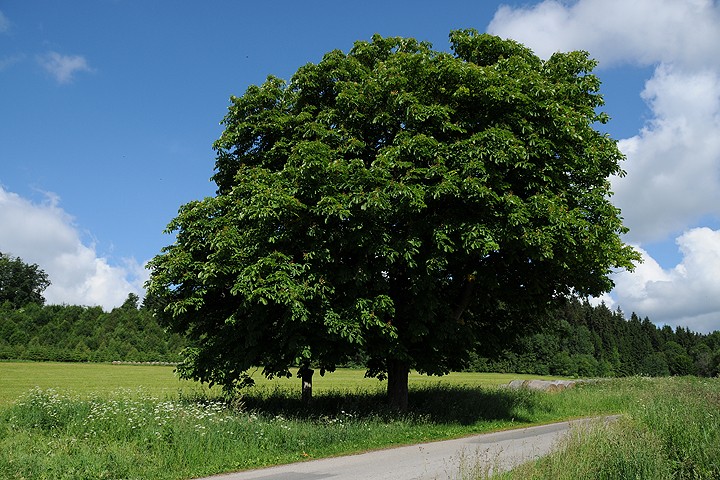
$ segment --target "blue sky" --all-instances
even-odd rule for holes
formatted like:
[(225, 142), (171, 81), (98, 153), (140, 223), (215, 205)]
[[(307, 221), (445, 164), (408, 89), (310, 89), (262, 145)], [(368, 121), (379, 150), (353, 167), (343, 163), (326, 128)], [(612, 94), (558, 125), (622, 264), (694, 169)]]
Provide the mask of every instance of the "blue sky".
[(517, 39), (545, 58), (555, 51), (586, 50), (601, 62), (597, 70), (611, 123), (605, 127), (627, 156), (625, 178), (613, 180), (614, 198), (631, 230), (626, 240), (641, 249), (646, 261), (633, 273), (615, 274), (616, 288), (604, 301), (662, 324), (680, 325), (704, 332), (720, 329), (720, 127), (720, 7), (710, 0), (599, 0), (515, 2), (476, 1), (244, 2), (223, 0), (204, 2), (99, 0), (0, 2), (0, 250), (41, 266), (54, 282), (45, 295), (49, 303), (96, 304), (109, 309), (122, 303), (129, 292), (141, 293), (147, 273), (142, 266), (173, 239), (161, 233), (182, 203), (214, 194), (212, 142), (221, 134), (220, 124), (232, 95), (239, 95), (271, 74), (287, 79), (304, 63), (319, 61), (324, 53), (334, 49), (348, 50), (356, 40), (367, 40), (374, 34), (414, 37), (432, 42), (436, 49), (448, 50), (448, 34), (451, 29), (471, 28)]

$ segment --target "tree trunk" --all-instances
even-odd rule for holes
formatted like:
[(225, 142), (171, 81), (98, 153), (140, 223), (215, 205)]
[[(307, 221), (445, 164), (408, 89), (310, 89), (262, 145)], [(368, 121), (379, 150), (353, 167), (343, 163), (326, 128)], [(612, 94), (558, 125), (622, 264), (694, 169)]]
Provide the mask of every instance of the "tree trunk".
[(303, 405), (308, 406), (310, 405), (312, 398), (312, 379), (314, 371), (307, 366), (304, 365), (300, 367), (298, 374), (300, 376), (302, 383), (302, 390), (301, 397)]
[(408, 382), (409, 368), (406, 362), (398, 360), (389, 360), (388, 365), (388, 384), (387, 388), (388, 402), (390, 407), (401, 411), (406, 411), (408, 406)]

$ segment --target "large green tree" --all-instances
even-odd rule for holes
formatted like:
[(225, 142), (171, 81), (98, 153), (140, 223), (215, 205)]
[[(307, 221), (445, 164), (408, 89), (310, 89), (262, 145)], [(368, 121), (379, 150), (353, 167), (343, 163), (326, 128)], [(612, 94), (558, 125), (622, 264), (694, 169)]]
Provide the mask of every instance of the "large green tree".
[(0, 251), (0, 304), (8, 302), (15, 308), (19, 308), (31, 303), (35, 303), (39, 305), (43, 305), (45, 300), (42, 294), (50, 284), (48, 276), (37, 264), (27, 264), (22, 259), (5, 254)]
[(618, 209), (610, 203), (609, 176), (622, 174), (616, 142), (593, 127), (608, 120), (600, 112), (599, 81), (591, 72), (596, 63), (583, 52), (559, 53), (544, 62), (521, 44), (467, 30), (451, 32), (452, 53), (435, 52), (429, 44), (410, 39), (373, 37), (371, 42), (357, 42), (349, 53), (330, 51), (319, 63), (302, 66), (288, 83), (270, 76), (262, 86), (251, 86), (242, 97), (232, 97), (222, 136), (215, 142), (217, 196), (183, 205), (168, 229), (177, 239), (150, 263), (149, 295), (164, 323), (196, 340), (180, 370), (188, 377), (229, 386), (248, 381), (247, 370), (259, 365), (267, 376), (286, 375), (294, 364), (307, 379), (314, 367), (330, 371), (350, 356), (362, 351), (370, 376), (387, 377), (390, 402), (401, 408), (406, 407), (408, 370), (412, 368), (430, 374), (443, 374), (463, 363), (470, 349), (490, 347), (504, 337), (522, 330), (545, 309), (571, 294), (598, 295), (613, 288), (608, 275), (614, 268), (631, 268), (638, 255), (619, 238), (625, 232)]

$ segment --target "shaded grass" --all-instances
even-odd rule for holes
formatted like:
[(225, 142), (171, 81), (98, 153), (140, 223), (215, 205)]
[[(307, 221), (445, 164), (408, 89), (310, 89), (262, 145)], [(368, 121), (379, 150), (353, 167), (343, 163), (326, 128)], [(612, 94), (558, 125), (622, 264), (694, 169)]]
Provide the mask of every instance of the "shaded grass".
[(612, 413), (618, 411), (626, 401), (620, 396), (607, 395), (601, 398), (582, 387), (567, 391), (565, 397), (525, 389), (513, 390), (491, 385), (465, 385), (437, 381), (433, 383), (411, 384), (409, 391), (409, 411), (403, 414), (387, 407), (385, 387), (327, 390), (315, 396), (309, 408), (303, 405), (295, 390), (274, 386), (256, 387), (238, 398), (245, 410), (302, 419), (334, 415), (338, 412), (351, 412), (360, 417), (378, 417), (388, 421), (399, 418), (412, 417), (427, 423), (442, 425), (455, 425), (466, 431), (486, 430), (489, 423), (496, 422), (505, 426), (536, 424), (559, 418), (571, 418), (583, 416), (589, 413)]

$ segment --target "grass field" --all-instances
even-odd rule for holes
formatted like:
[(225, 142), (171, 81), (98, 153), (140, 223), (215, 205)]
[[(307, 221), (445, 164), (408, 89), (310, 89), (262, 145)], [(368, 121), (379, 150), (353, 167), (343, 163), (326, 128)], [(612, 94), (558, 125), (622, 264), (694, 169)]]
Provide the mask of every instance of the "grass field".
[(63, 392), (70, 393), (80, 396), (107, 394), (120, 389), (128, 389), (143, 390), (150, 394), (163, 397), (177, 395), (179, 391), (185, 390), (189, 391), (200, 388), (193, 382), (180, 380), (174, 375), (172, 366), (149, 365), (123, 365), (80, 363), (70, 363), (0, 362), (0, 405), (6, 405), (15, 401), (23, 394), (36, 387), (43, 389), (53, 388)]
[(228, 471), (450, 437), (574, 415), (578, 412), (549, 412), (545, 405), (535, 404), (531, 393), (499, 391), (496, 386), (518, 377), (489, 374), (453, 374), (442, 378), (411, 375), (410, 412), (400, 415), (384, 406), (384, 382), (364, 378), (362, 370), (342, 370), (314, 379), (315, 398), (310, 411), (300, 404), (300, 382), (296, 378), (268, 381), (257, 375), (259, 384), (229, 404), (216, 392), (177, 379), (169, 366), (0, 362), (0, 478), (49, 479), (131, 478), (154, 479), (182, 479)]
[[(155, 396), (166, 397), (176, 397), (180, 391), (185, 395), (207, 392), (207, 388), (194, 382), (177, 379), (172, 366), (81, 363), (23, 362), (0, 362), (0, 405), (8, 405), (35, 386), (43, 389), (52, 388), (79, 396), (105, 394), (121, 389), (135, 389)], [(350, 390), (384, 388), (384, 382), (364, 377), (361, 370), (341, 369), (321, 377), (318, 373), (314, 377), (314, 390), (319, 393), (331, 390), (346, 389)], [(413, 373), (409, 380), (415, 386), (442, 383), (456, 385), (485, 386), (504, 384), (515, 378), (532, 378), (527, 375), (456, 373), (443, 377), (430, 377)], [(300, 389), (300, 382), (297, 378), (266, 380), (258, 371), (253, 376), (259, 388), (281, 388)]]
[[(258, 386), (232, 401), (174, 377), (172, 367), (115, 365), (23, 363), (0, 363), (0, 479), (185, 479), (236, 470), (439, 439), (589, 415), (625, 413), (624, 420), (610, 430), (598, 430), (573, 437), (564, 450), (534, 465), (522, 467), (514, 478), (720, 478), (720, 436), (720, 379), (622, 379), (588, 384), (557, 394), (502, 389), (496, 386), (518, 377), (489, 374), (456, 374), (438, 379), (412, 375), (410, 390), (410, 410), (402, 415), (384, 407), (383, 383), (363, 377), (362, 371), (344, 370), (315, 379), (315, 399), (310, 409), (301, 405), (297, 378), (271, 382), (260, 380)], [(485, 478), (483, 474), (470, 469), (465, 479)], [(601, 464), (605, 470), (592, 469)]]

